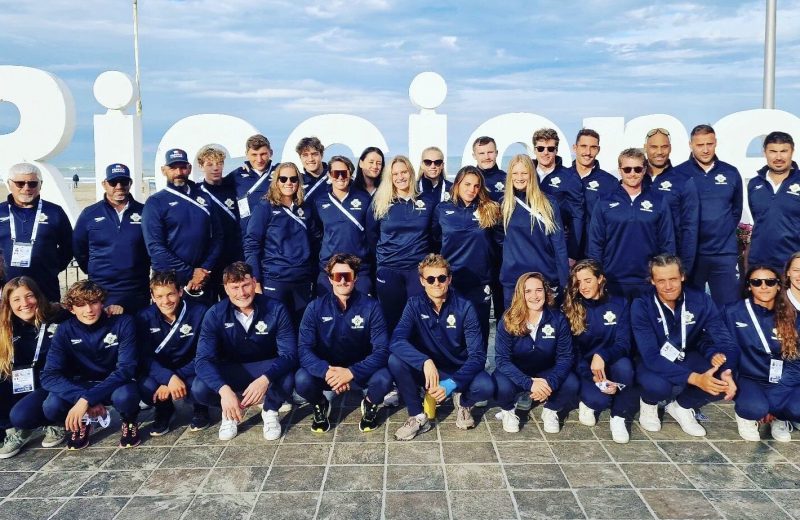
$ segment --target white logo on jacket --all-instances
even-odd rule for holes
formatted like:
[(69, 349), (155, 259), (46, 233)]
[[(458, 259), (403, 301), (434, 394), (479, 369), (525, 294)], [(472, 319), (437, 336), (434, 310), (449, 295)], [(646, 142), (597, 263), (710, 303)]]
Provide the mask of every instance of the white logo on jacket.
[(787, 193), (793, 195), (800, 195), (800, 184), (796, 183), (794, 183), (788, 187)]
[(554, 335), (555, 331), (554, 327), (552, 327), (552, 325), (548, 323), (544, 326), (541, 330), (543, 334), (543, 338), (551, 339), (555, 337)]
[(642, 201), (640, 209), (643, 211), (648, 212), (652, 212), (653, 203), (648, 200), (643, 200), (645, 201)]
[(46, 330), (46, 331), (49, 335), (50, 338), (52, 338), (58, 327), (58, 323), (52, 323), (50, 324), (49, 324)]
[(268, 332), (268, 328), (266, 324), (262, 319), (261, 321), (257, 322), (255, 326), (256, 334), (261, 335), (267, 334)]
[(497, 182), (494, 187), (495, 189), (495, 191), (500, 192), (504, 190), (504, 183), (500, 182)]
[(129, 218), (131, 222), (135, 224), (139, 224), (141, 222), (142, 218), (140, 214), (136, 213), (132, 213)]
[(683, 318), (688, 326), (690, 324), (695, 324), (695, 318), (694, 314), (686, 310), (683, 314)]
[(82, 339), (71, 339), (71, 344), (75, 345), (78, 344), (82, 343)]
[(613, 202), (609, 204), (609, 208), (614, 208), (618, 206), (619, 206), (620, 203), (618, 202)]
[(722, 174), (718, 174), (715, 178), (715, 184), (720, 185), (726, 185), (727, 181), (726, 177)]
[(304, 212), (302, 208), (298, 208), (297, 212), (297, 216), (302, 217), (300, 218), (304, 217)]
[(605, 321), (604, 325), (615, 325), (616, 323), (617, 317), (613, 311), (609, 310), (602, 316)]
[(446, 318), (447, 328), (455, 328), (456, 326), (456, 320), (455, 315), (451, 314)]
[(595, 180), (591, 180), (587, 185), (586, 188), (587, 189), (591, 191), (597, 191), (599, 187), (599, 182)]
[(736, 327), (739, 328), (745, 328), (749, 326), (747, 325), (749, 324), (737, 321), (736, 322)]
[(106, 219), (105, 218), (104, 216), (99, 216), (101, 217), (95, 217), (94, 220), (96, 222), (100, 222)]
[(425, 204), (423, 200), (416, 200), (415, 204), (416, 208), (420, 210), (424, 210), (425, 208)]
[(332, 321), (333, 317), (329, 316), (322, 316), (321, 319), (323, 323), (328, 323), (326, 322)]
[(552, 187), (557, 188), (560, 186), (561, 180), (559, 177), (554, 177), (550, 179), (549, 184)]
[(350, 327), (353, 329), (363, 329), (364, 327), (364, 320), (360, 315), (356, 315), (352, 318), (351, 322), (352, 326)]
[(188, 324), (185, 324), (180, 327), (179, 332), (181, 333), (181, 337), (185, 337), (192, 336), (193, 334), (193, 330), (192, 326)]
[(115, 345), (118, 345), (118, 339), (116, 335), (110, 332), (104, 337), (103, 341), (105, 345), (104, 349), (105, 348), (108, 348)]
[(660, 185), (658, 189), (661, 191), (671, 191), (672, 184), (671, 182), (667, 180), (668, 181), (663, 181)]
[(206, 200), (201, 196), (197, 196), (196, 199), (196, 200), (200, 206), (206, 206)]
[(41, 213), (38, 219), (40, 223), (45, 224), (47, 223), (48, 217), (45, 213)]
[(361, 207), (361, 201), (357, 199), (354, 199), (351, 203), (350, 205), (351, 209), (360, 209)]
[(228, 209), (233, 209), (235, 202), (230, 198), (229, 198), (225, 200), (224, 203)]
[(230, 322), (226, 322), (225, 324), (224, 322), (224, 328), (226, 329), (234, 327), (234, 323)]

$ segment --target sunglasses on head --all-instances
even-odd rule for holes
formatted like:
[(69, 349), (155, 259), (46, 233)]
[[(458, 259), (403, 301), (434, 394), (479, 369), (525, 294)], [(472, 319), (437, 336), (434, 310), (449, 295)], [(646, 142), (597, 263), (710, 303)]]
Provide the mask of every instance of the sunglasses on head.
[(633, 167), (628, 166), (626, 167), (620, 167), (623, 173), (629, 174), (629, 173), (633, 172), (639, 174), (643, 172), (645, 167), (641, 166), (637, 166)]
[(432, 159), (423, 159), (423, 161), (422, 161), (425, 166), (429, 167), (433, 165), (437, 167), (441, 166), (444, 162), (444, 160), (442, 159), (430, 160)]
[(670, 136), (670, 134), (668, 130), (664, 128), (654, 128), (647, 132), (646, 137), (649, 138), (653, 137), (655, 135), (660, 133), (668, 137)]
[(772, 287), (776, 286), (780, 281), (776, 278), (770, 278), (762, 279), (756, 278), (752, 278), (748, 280), (748, 284), (753, 287), (761, 287), (763, 282), (768, 287)]
[(120, 178), (118, 179), (107, 180), (106, 182), (113, 187), (115, 187), (121, 184), (124, 187), (128, 186), (132, 183), (130, 179), (124, 179)]
[(448, 279), (448, 275), (439, 275), (435, 277), (433, 276), (428, 276), (423, 278), (427, 283), (428, 285), (432, 285), (437, 281), (441, 284), (445, 283)]
[(347, 170), (331, 170), (330, 172), (331, 176), (335, 179), (345, 179), (349, 177), (349, 171)]
[(297, 183), (299, 179), (298, 176), (290, 176), (292, 177), (286, 176), (279, 176), (278, 179), (280, 182), (285, 184), (290, 182), (294, 184), (295, 183)]
[(546, 150), (548, 152), (552, 153), (556, 151), (558, 147), (554, 146), (535, 146), (536, 151), (540, 153), (542, 153)]
[(19, 189), (24, 188), (27, 184), (28, 188), (34, 189), (38, 187), (40, 183), (40, 181), (36, 180), (38, 181), (10, 181)]
[(354, 274), (351, 272), (335, 272), (330, 274), (330, 278), (334, 281), (332, 282), (340, 283), (343, 281), (347, 283), (352, 282), (354, 278)]

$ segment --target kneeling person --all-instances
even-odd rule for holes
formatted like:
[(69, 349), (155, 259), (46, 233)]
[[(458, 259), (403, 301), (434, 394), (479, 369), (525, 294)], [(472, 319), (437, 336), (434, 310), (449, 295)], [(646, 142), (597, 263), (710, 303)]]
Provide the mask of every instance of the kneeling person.
[(379, 407), (392, 385), (391, 375), (386, 367), (388, 358), (388, 340), (385, 322), (378, 301), (355, 290), (355, 282), (361, 261), (356, 256), (336, 253), (328, 262), (325, 269), (332, 285), (332, 292), (313, 301), (306, 310), (301, 324), (298, 345), (301, 368), (295, 373), (296, 392), (315, 407), (311, 430), (322, 433), (330, 429), (330, 404), (322, 392), (326, 389), (340, 394), (350, 389), (353, 384), (368, 391), (360, 406), (362, 415), (359, 426), (360, 430), (366, 432), (377, 428)]
[(223, 270), (223, 283), (227, 298), (211, 307), (203, 321), (195, 362), (196, 377), (192, 385), (192, 393), (197, 401), (207, 406), (221, 406), (222, 418), (219, 433), (220, 440), (231, 440), (238, 434), (238, 424), (243, 418), (242, 409), (263, 403), (262, 418), (264, 422), (263, 435), (266, 440), (277, 440), (281, 434), (278, 411), (282, 403), (291, 397), (297, 360), (296, 338), (288, 312), (281, 303), (256, 292), (252, 269), (245, 262), (235, 262)]

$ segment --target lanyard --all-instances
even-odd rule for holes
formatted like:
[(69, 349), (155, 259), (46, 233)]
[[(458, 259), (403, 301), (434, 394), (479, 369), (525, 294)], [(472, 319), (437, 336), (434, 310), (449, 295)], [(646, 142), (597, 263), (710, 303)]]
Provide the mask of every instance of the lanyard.
[(361, 231), (363, 232), (364, 228), (353, 215), (346, 210), (333, 195), (332, 193), (329, 193), (329, 197), (332, 203)]
[(228, 216), (235, 221), (236, 217), (234, 213), (223, 203), (213, 194), (204, 186), (201, 186), (201, 190), (205, 192), (212, 200), (215, 203), (222, 209), (223, 209)]
[[(31, 366), (32, 368), (36, 363), (40, 355), (42, 345), (45, 334), (45, 328), (47, 324), (43, 323), (40, 327), (35, 351)], [(12, 365), (13, 363), (13, 354), (12, 356)]]
[(749, 315), (755, 329), (764, 349), (768, 355), (773, 356), (770, 348), (761, 326), (756, 317), (749, 299), (745, 299), (745, 304)]
[[(436, 188), (439, 187), (440, 189), (440, 193), (439, 197), (441, 202), (445, 201), (445, 196), (447, 192), (445, 188), (446, 188), (445, 183), (443, 177), (440, 181), (440, 185), (436, 187), (432, 187), (432, 191), (436, 192)], [(418, 183), (418, 189), (420, 193), (424, 193), (423, 185), (423, 181), (421, 178)]]
[(327, 180), (325, 176), (323, 174), (317, 181), (305, 194), (305, 198), (308, 199), (313, 192), (320, 186), (325, 184)]
[[(686, 304), (685, 299), (682, 305), (680, 316), (681, 330), (681, 352), (685, 351), (686, 347), (686, 322), (685, 318), (686, 310)], [(667, 325), (666, 318), (661, 305), (654, 294), (654, 300), (660, 316), (665, 336), (668, 341), (669, 338), (669, 329)]]
[[(32, 245), (35, 242), (37, 234), (40, 221), (40, 217), (42, 212), (42, 202), (41, 198), (40, 198), (34, 220), (34, 223), (31, 235), (30, 242)], [(12, 243), (16, 241), (16, 234), (15, 219), (13, 213), (11, 209), (11, 202), (9, 205), (9, 217), (10, 231)]]
[[(245, 198), (252, 194), (263, 182), (265, 180), (270, 177), (273, 170), (273, 168), (268, 168), (253, 185), (250, 189), (249, 188), (243, 198)], [(255, 171), (255, 169), (252, 170)]]
[(192, 199), (186, 195), (172, 188), (168, 187), (165, 189), (169, 191), (175, 195), (184, 199), (194, 205), (205, 213), (210, 217), (210, 213), (208, 209), (201, 205), (196, 201)]
[(186, 303), (184, 300), (181, 311), (178, 317), (165, 338), (161, 342), (155, 350), (155, 353), (158, 354), (166, 345), (174, 334), (178, 328), (185, 315), (187, 307)]
[(532, 216), (541, 223), (544, 224), (544, 222), (542, 217), (540, 213), (536, 212), (533, 211), (531, 207), (524, 203), (520, 198), (516, 197), (515, 198), (518, 204), (522, 207)]
[(283, 211), (302, 226), (305, 230), (307, 227), (305, 223), (295, 214), (289, 209), (287, 207), (283, 206), (282, 207)]

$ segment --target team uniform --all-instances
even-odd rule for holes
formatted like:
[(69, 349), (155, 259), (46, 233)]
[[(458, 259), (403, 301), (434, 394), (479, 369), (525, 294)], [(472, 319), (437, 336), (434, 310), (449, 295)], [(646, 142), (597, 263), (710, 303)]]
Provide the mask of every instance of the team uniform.
[(270, 161), (266, 164), (266, 168), (263, 172), (259, 172), (253, 168), (249, 161), (245, 161), (243, 165), (232, 171), (226, 177), (234, 186), (242, 236), (246, 233), (248, 224), (250, 217), (257, 206), (261, 203), (263, 198), (268, 191), (273, 172), (277, 164)]
[(564, 225), (568, 254), (570, 258), (576, 259), (580, 257), (580, 248), (585, 227), (585, 209), (583, 185), (578, 174), (572, 170), (563, 166), (560, 157), (556, 157), (556, 165), (554, 170), (545, 176), (540, 183), (541, 189), (556, 200), (561, 213), (561, 220)]
[(329, 167), (328, 163), (323, 162), (323, 169), (319, 176), (315, 176), (305, 170), (303, 171), (302, 178), (304, 194), (304, 203), (312, 207), (315, 198), (326, 194), (329, 188), (329, 178), (328, 180)]
[(200, 188), (207, 196), (211, 203), (212, 211), (216, 212), (217, 217), (221, 224), (223, 247), (216, 266), (212, 271), (211, 280), (215, 287), (221, 292), (222, 280), (222, 273), (224, 268), (236, 261), (244, 260), (242, 238), (243, 232), (240, 225), (239, 208), (237, 202), (236, 192), (231, 177), (224, 177), (220, 185), (214, 185), (204, 181), (200, 184)]
[(434, 186), (432, 181), (424, 175), (417, 181), (419, 192), (427, 197), (436, 204), (450, 200), (450, 191), (453, 183), (444, 178), (444, 174), (442, 174), (439, 179), (438, 183)]
[[(766, 165), (748, 183), (748, 201), (751, 214), (754, 222), (748, 260), (749, 266), (764, 265), (775, 268), (778, 272), (782, 272), (785, 261), (797, 250), (800, 243), (800, 171), (793, 161), (791, 171), (785, 180), (778, 186), (774, 186), (767, 176), (769, 169)], [(4, 213), (0, 208), (0, 216)]]
[(505, 182), (508, 174), (496, 165), (489, 169), (483, 169), (478, 167), (484, 178), (484, 184), (489, 194), (490, 198), (496, 202), (500, 202), (504, 195), (505, 191)]
[(569, 169), (573, 172), (580, 178), (583, 188), (583, 194), (585, 209), (584, 230), (581, 243), (580, 252), (576, 258), (585, 258), (588, 239), (588, 235), (592, 214), (597, 203), (601, 198), (614, 192), (618, 187), (620, 183), (620, 179), (600, 168), (599, 162), (595, 161), (589, 174), (581, 176), (578, 172), (575, 160), (572, 165)]

